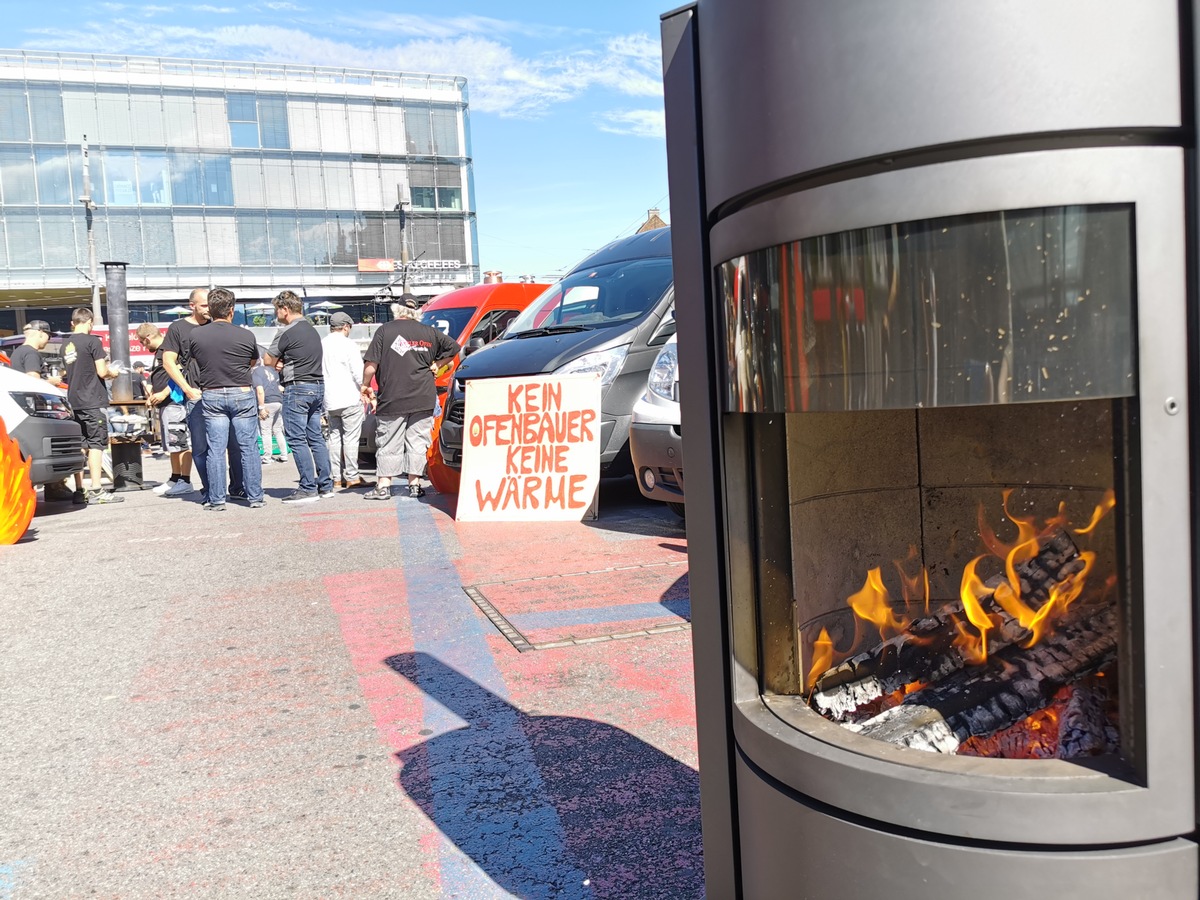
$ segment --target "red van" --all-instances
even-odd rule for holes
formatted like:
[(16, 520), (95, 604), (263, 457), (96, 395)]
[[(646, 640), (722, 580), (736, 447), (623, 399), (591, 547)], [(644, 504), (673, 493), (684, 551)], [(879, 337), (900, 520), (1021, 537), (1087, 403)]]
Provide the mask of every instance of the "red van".
[[(423, 323), (442, 330), (470, 352), (468, 345), (472, 338), (479, 338), (484, 345), (500, 335), (510, 322), (547, 288), (548, 284), (511, 282), (481, 284), (452, 291), (439, 296), (422, 307), (420, 319)], [(447, 389), (456, 363), (451, 363), (438, 372), (436, 382), (439, 399)]]

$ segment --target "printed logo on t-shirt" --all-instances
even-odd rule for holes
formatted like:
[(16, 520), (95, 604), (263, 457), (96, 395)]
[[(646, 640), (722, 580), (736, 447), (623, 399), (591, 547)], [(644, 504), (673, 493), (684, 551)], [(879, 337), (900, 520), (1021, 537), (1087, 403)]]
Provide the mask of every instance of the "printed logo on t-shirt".
[(71, 365), (77, 360), (77, 351), (73, 342), (68, 342), (63, 348), (64, 361), (66, 365)]
[(391, 350), (402, 356), (415, 349), (415, 346), (401, 335), (397, 337), (391, 346)]

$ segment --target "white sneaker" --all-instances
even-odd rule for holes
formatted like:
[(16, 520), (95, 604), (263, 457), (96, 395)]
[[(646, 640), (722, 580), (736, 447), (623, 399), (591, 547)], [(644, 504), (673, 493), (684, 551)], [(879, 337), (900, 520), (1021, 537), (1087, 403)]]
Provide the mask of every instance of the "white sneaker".
[(152, 489), (152, 492), (157, 495), (162, 495), (178, 482), (167, 481), (158, 485)]
[(169, 497), (182, 496), (192, 493), (195, 490), (190, 481), (180, 480), (175, 483), (168, 491), (164, 492), (163, 496)]

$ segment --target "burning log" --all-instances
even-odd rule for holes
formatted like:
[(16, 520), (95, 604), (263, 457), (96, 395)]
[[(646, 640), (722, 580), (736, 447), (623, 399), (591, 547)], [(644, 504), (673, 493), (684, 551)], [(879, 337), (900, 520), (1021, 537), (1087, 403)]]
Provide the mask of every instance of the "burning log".
[[(1048, 705), (1060, 689), (1113, 663), (1117, 654), (1115, 614), (1111, 607), (1080, 607), (1051, 635), (1029, 649), (1011, 645), (993, 655), (985, 665), (956, 672), (936, 684), (911, 693), (903, 702), (864, 722), (845, 726), (863, 735), (900, 746), (952, 754), (970, 737), (985, 737), (1022, 720)], [(1081, 748), (1095, 746), (1095, 726), (1077, 724), (1085, 719), (1096, 720), (1095, 712), (1080, 709), (1063, 737)], [(1079, 704), (1096, 703), (1083, 696)]]
[[(964, 667), (966, 661), (954, 645), (959, 633), (957, 622), (965, 618), (963, 603), (943, 604), (936, 614), (916, 619), (903, 632), (831, 668), (816, 678), (810, 703), (833, 721), (842, 721), (849, 713), (879, 698), (903, 689), (907, 683), (937, 681)], [(1016, 566), (1022, 598), (1035, 610), (1049, 599), (1052, 588), (1083, 568), (1076, 543), (1062, 527), (1050, 531), (1039, 543), (1038, 554)], [(1030, 633), (1006, 611), (994, 602), (995, 592), (1008, 584), (1004, 576), (994, 576), (985, 583), (988, 593), (981, 601), (999, 624), (989, 639), (992, 650), (997, 650), (1028, 637)]]

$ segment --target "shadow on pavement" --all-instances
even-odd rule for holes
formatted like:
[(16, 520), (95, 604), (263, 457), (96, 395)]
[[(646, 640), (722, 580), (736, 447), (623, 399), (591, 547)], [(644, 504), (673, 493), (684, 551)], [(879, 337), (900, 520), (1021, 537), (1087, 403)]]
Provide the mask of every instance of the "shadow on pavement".
[[(402, 764), (399, 783), (438, 828), (497, 885), (521, 898), (699, 898), (703, 893), (698, 773), (631, 734), (601, 722), (577, 717), (527, 714), (429, 654), (416, 652), (389, 657), (387, 665), (419, 687), (431, 700), (468, 724), (434, 736), (397, 756)], [(442, 870), (443, 889), (454, 895), (453, 873)], [(450, 728), (456, 722), (431, 703), (431, 715), (441, 714)]]

